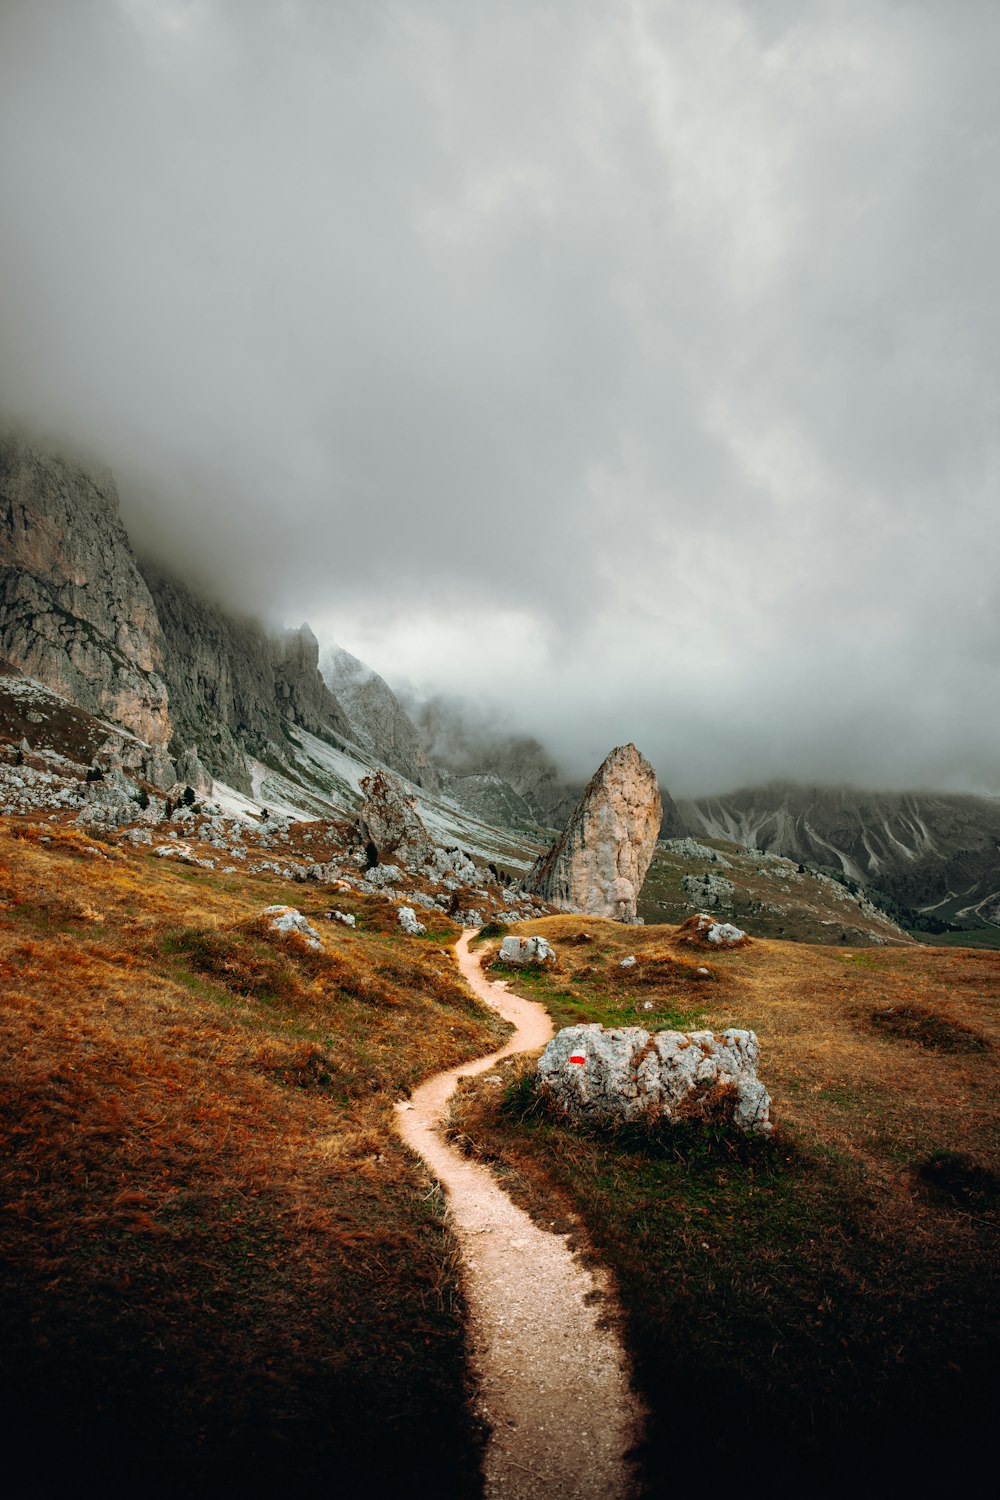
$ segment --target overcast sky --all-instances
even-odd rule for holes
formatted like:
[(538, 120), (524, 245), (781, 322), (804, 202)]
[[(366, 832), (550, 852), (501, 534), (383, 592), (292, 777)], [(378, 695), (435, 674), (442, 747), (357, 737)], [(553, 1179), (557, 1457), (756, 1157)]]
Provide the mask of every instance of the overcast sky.
[(1000, 5), (994, 0), (407, 0), (0, 0), (0, 402), (7, 411), (87, 442), (117, 470), (132, 536), (241, 607), (334, 637), (389, 678), (498, 704), (585, 774), (613, 744), (634, 738), (676, 795), (775, 777), (1000, 789), (1000, 299)]

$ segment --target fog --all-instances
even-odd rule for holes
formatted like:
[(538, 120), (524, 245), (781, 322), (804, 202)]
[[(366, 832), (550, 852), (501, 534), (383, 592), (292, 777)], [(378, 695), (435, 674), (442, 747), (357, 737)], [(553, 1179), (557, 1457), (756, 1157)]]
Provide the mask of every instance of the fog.
[(0, 410), (98, 452), (117, 474), (134, 541), (240, 610), (311, 626), (417, 693), (463, 694), (514, 729), (538, 734), (575, 774), (586, 775), (612, 744), (635, 739), (676, 796), (774, 777), (999, 790), (1000, 406), (997, 267), (1000, 262), (1000, 8), (990, 0), (733, 0), (614, 3), (579, 0), (336, 4), (305, 0), (0, 0)]

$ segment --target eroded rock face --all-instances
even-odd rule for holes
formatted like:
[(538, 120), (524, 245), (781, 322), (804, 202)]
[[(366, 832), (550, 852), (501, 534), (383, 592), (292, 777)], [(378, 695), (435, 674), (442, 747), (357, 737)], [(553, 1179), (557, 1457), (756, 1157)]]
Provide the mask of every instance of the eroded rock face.
[(350, 738), (364, 751), (388, 764), (412, 782), (433, 792), (440, 788), (439, 777), (426, 752), (417, 729), (395, 695), (381, 676), (344, 649), (335, 646), (324, 654), (321, 668), (324, 679), (339, 703), (348, 721)]
[(77, 705), (125, 727), (156, 750), (164, 749), (171, 737), (161, 635), (152, 597), (137, 567), (120, 515), (117, 489), (109, 472), (84, 467), (13, 435), (0, 440), (0, 656)]
[(599, 1025), (582, 1025), (562, 1029), (547, 1045), (537, 1065), (538, 1086), (554, 1106), (572, 1119), (655, 1124), (680, 1118), (698, 1118), (704, 1107), (730, 1109), (734, 1126), (747, 1134), (768, 1134), (772, 1128), (769, 1117), (770, 1097), (757, 1076), (759, 1047), (753, 1031), (730, 1029), (718, 1036), (708, 1031), (689, 1032), (663, 1031), (651, 1034), (640, 1028), (605, 1029)]
[(525, 881), (525, 886), (559, 910), (576, 911), (627, 922), (636, 921), (636, 902), (648, 871), (661, 824), (662, 806), (655, 771), (632, 743), (612, 750), (590, 781), (560, 840), (540, 859)]
[(375, 771), (359, 783), (363, 798), (356, 825), (355, 838), (367, 850), (371, 865), (399, 860), (411, 869), (423, 864), (431, 853), (433, 847), (427, 831), (416, 810), (416, 799), (407, 793), (399, 780), (384, 771)]

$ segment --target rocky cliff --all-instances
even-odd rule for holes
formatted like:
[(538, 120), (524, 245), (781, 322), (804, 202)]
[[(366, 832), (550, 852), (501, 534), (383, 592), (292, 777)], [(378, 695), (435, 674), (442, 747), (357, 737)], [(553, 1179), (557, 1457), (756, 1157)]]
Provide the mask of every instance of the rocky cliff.
[(323, 677), (339, 703), (348, 721), (350, 737), (356, 745), (403, 775), (415, 784), (433, 792), (440, 789), (440, 778), (426, 751), (419, 732), (399, 700), (382, 677), (346, 650), (335, 646), (324, 654), (321, 666)]
[(248, 793), (251, 787), (245, 759), (247, 753), (268, 762), (285, 758), (284, 727), (291, 721), (323, 737), (347, 738), (350, 726), (318, 671), (318, 645), (307, 625), (275, 639), (256, 620), (237, 618), (195, 594), (179, 580), (149, 562), (142, 565), (161, 628), (175, 749), (194, 741), (199, 747), (202, 759), (215, 776)]
[(162, 638), (154, 604), (137, 564), (119, 514), (118, 494), (111, 474), (74, 461), (14, 434), (0, 438), (0, 655), (85, 709), (118, 723), (156, 748), (166, 747), (172, 735)]
[(349, 724), (318, 670), (319, 646), (307, 625), (274, 638), (255, 620), (235, 618), (153, 564), (138, 563), (120, 516), (117, 489), (110, 473), (75, 461), (19, 434), (0, 437), (0, 657), (74, 703), (126, 729), (152, 746), (153, 780), (173, 780), (165, 750), (182, 757), (195, 744), (208, 771), (246, 792), (252, 787), (245, 754), (281, 761), (285, 755), (285, 728), (290, 722), (334, 741), (349, 737)]
[(592, 777), (562, 836), (525, 879), (525, 887), (560, 909), (627, 921), (636, 921), (636, 903), (651, 862), (662, 820), (662, 806), (654, 769), (632, 743), (613, 750)]

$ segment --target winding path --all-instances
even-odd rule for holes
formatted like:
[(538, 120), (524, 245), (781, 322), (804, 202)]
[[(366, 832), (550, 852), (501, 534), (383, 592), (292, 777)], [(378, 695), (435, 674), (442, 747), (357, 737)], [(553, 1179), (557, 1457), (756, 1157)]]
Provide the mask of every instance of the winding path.
[(628, 1361), (613, 1328), (601, 1325), (611, 1294), (609, 1282), (574, 1258), (565, 1237), (543, 1230), (505, 1195), (487, 1168), (468, 1160), (438, 1132), (458, 1079), (487, 1071), (505, 1056), (543, 1046), (553, 1031), (544, 1007), (509, 992), (505, 982), (489, 982), (469, 949), (471, 929), (464, 931), (455, 949), (462, 975), (480, 999), (515, 1025), (516, 1031), (501, 1051), (433, 1077), (397, 1108), (400, 1133), (443, 1183), (463, 1256), (479, 1408), (492, 1430), (484, 1461), (485, 1496), (517, 1500), (626, 1500), (635, 1490), (635, 1475), (625, 1456), (642, 1431), (642, 1408), (630, 1389)]

